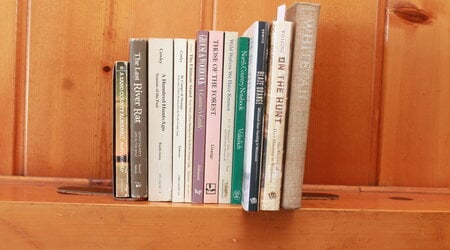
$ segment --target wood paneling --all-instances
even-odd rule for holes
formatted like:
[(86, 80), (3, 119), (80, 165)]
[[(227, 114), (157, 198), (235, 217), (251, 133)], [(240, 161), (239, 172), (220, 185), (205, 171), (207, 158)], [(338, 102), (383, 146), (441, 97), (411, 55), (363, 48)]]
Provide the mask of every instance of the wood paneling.
[(146, 1), (142, 0), (120, 1), (60, 0), (62, 1), (41, 0), (32, 2), (31, 9), (29, 75), (27, 102), (25, 148), (25, 175), (45, 176), (94, 177), (102, 178), (111, 177), (111, 97), (111, 76), (114, 60), (128, 60), (128, 37), (194, 37), (197, 30), (204, 25), (203, 12), (207, 13), (206, 6), (199, 1)]
[(383, 80), (382, 117), (380, 168), (380, 185), (419, 186), (450, 187), (450, 179), (450, 67), (450, 2), (445, 0), (414, 0), (409, 2), (401, 1), (390, 1), (387, 13), (387, 30), (385, 46)]
[[(176, 204), (160, 202), (135, 202), (115, 201), (112, 197), (100, 196), (63, 195), (54, 192), (58, 185), (74, 185), (82, 183), (81, 180), (68, 180), (66, 184), (53, 182), (48, 184), (26, 181), (22, 183), (23, 177), (13, 182), (0, 182), (0, 239), (4, 248), (9, 249), (35, 248), (54, 249), (69, 248), (144, 249), (150, 248), (179, 249), (348, 249), (448, 249), (450, 245), (450, 196), (437, 194), (389, 193), (336, 190), (320, 186), (320, 192), (332, 193), (340, 195), (340, 200), (305, 200), (303, 210), (289, 211), (248, 213), (243, 211), (241, 207), (236, 205), (188, 204)], [(310, 186), (306, 191), (313, 192), (314, 186)]]
[[(321, 4), (314, 82), (312, 97), (305, 176), (305, 183), (314, 183), (364, 185), (374, 184), (376, 179), (377, 154), (379, 89), (381, 77), (376, 76), (380, 73), (379, 60), (382, 52), (379, 48), (379, 37), (383, 35), (383, 23), (378, 21), (379, 7), (383, 11), (382, 4), (375, 0), (367, 1), (346, 1), (321, 0), (315, 1)], [(285, 1), (218, 0), (213, 27), (217, 29), (244, 31), (254, 20), (264, 20), (269, 21), (275, 18), (277, 5)], [(288, 7), (294, 1), (287, 1)]]
[(1, 81), (0, 86), (0, 98), (2, 105), (0, 132), (0, 158), (2, 161), (2, 165), (0, 168), (0, 174), (7, 174), (9, 175), (13, 173), (13, 159), (14, 137), (15, 97), (15, 92), (16, 40), (16, 25), (17, 17), (16, 13), (17, 5), (16, 0), (6, 0), (1, 2), (0, 11), (0, 29), (2, 33), (2, 38), (0, 44), (0, 53), (1, 57), (0, 68), (0, 77)]

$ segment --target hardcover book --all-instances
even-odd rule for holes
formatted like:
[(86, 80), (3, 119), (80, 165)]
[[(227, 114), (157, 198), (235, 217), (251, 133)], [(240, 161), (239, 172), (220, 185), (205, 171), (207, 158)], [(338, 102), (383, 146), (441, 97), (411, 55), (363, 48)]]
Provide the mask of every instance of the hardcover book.
[(260, 172), (262, 152), (262, 137), (264, 121), (264, 117), (267, 65), (268, 51), (269, 25), (267, 22), (257, 21), (250, 26), (242, 36), (250, 38), (249, 47), (249, 63), (248, 72), (246, 130), (245, 132), (246, 138), (244, 149), (244, 164), (243, 191), (242, 204), (245, 211), (257, 211), (259, 203)]
[(220, 31), (209, 31), (208, 65), (207, 99), (206, 108), (206, 125), (205, 148), (205, 166), (204, 189), (204, 203), (218, 203), (218, 182), (219, 174), (220, 140), (221, 113), (222, 85), (223, 59), (223, 52), (224, 32)]
[(292, 44), (293, 22), (284, 21), (285, 4), (279, 10), (278, 19), (271, 24), (270, 39), (269, 62), (266, 103), (263, 156), (263, 161), (261, 173), (260, 210), (280, 210), (281, 191), (283, 170), (284, 143), (285, 127), (289, 82), (291, 44)]
[(231, 203), (231, 184), (232, 166), (234, 122), (235, 104), (236, 78), (237, 41), (238, 37), (238, 32), (225, 32), (224, 39), (223, 68), (223, 76), (222, 103), (220, 147), (219, 183), (219, 203)]
[(123, 61), (119, 61), (115, 63), (114, 72), (114, 91), (115, 95), (114, 108), (115, 109), (114, 116), (114, 151), (115, 155), (114, 164), (115, 162), (114, 171), (114, 196), (118, 198), (125, 198), (130, 197), (129, 178), (129, 161), (128, 157), (129, 151), (129, 132), (128, 111), (129, 107), (128, 100), (128, 63)]
[(209, 31), (198, 31), (197, 36), (196, 63), (195, 96), (194, 115), (193, 164), (193, 175), (192, 180), (193, 184), (192, 193), (192, 203), (203, 203), (204, 193), (203, 195), (204, 183), (205, 151), (206, 114), (207, 81), (208, 75), (208, 49)]
[(297, 3), (290, 7), (286, 13), (286, 20), (294, 22), (294, 42), (293, 46), (290, 94), (288, 109), (287, 125), (286, 138), (288, 147), (286, 148), (285, 159), (285, 164), (282, 199), (281, 204), (282, 208), (289, 209), (296, 209), (301, 207), (303, 176), (304, 170), (310, 106), (311, 92), (313, 80), (315, 53), (320, 6), (321, 5), (306, 3)]
[(150, 38), (148, 41), (148, 105), (149, 116), (148, 137), (149, 173), (149, 201), (171, 201), (172, 195), (172, 138), (173, 132), (172, 128), (173, 106), (173, 39), (168, 39)]
[(195, 86), (195, 65), (196, 41), (193, 39), (188, 39), (187, 42), (187, 61), (186, 94), (186, 141), (185, 148), (186, 146), (185, 161), (185, 202), (192, 202), (192, 180), (193, 158), (193, 141), (194, 119), (194, 108)]
[(174, 110), (173, 117), (173, 177), (172, 181), (173, 185), (172, 194), (172, 202), (184, 202), (185, 160), (186, 126), (185, 120), (186, 118), (186, 67), (187, 45), (187, 39), (174, 39), (174, 84), (173, 99), (174, 103), (173, 106)]
[(232, 176), (231, 193), (231, 204), (241, 204), (242, 190), (243, 167), (244, 161), (245, 130), (246, 114), (247, 89), (248, 71), (249, 38), (245, 37), (239, 37), (238, 42), (238, 50), (236, 82), (235, 105), (234, 131), (233, 150)]
[(133, 38), (129, 40), (130, 70), (130, 143), (130, 175), (131, 197), (135, 199), (148, 199), (148, 165), (147, 130), (147, 47), (147, 39), (137, 39)]

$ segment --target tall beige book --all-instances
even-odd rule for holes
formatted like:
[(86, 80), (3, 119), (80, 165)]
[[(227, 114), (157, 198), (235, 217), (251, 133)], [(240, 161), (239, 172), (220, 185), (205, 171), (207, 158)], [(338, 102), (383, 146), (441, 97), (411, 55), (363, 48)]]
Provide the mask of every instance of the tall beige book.
[(297, 3), (287, 9), (286, 16), (286, 20), (294, 22), (294, 40), (292, 58), (291, 81), (289, 102), (288, 109), (288, 120), (286, 136), (286, 143), (285, 164), (282, 199), (281, 204), (282, 208), (287, 209), (297, 209), (301, 207), (302, 189), (304, 170), (309, 118), (311, 94), (313, 79), (316, 44), (319, 17), (320, 5), (308, 3)]
[(283, 157), (285, 149), (284, 140), (287, 110), (288, 93), (290, 78), (289, 78), (291, 58), (290, 56), (292, 41), (293, 27), (293, 23), (285, 20), (285, 4), (279, 7), (277, 20), (272, 22), (270, 34), (269, 65), (267, 89), (266, 106), (264, 132), (264, 143), (260, 187), (261, 191), (260, 200), (260, 210), (267, 211), (280, 210), (281, 191), (283, 171)]
[(149, 201), (171, 201), (172, 197), (172, 154), (173, 150), (172, 146), (173, 130), (172, 131), (173, 112), (173, 39), (168, 39), (150, 38), (148, 42), (148, 130), (149, 184)]
[(196, 43), (195, 39), (187, 39), (187, 48), (187, 61), (186, 94), (186, 129), (185, 162), (185, 189), (184, 202), (192, 202), (192, 190), (193, 148), (194, 115), (195, 83), (195, 67), (196, 63), (195, 59), (196, 51)]
[(172, 181), (172, 202), (184, 202), (185, 188), (185, 162), (186, 128), (186, 75), (187, 39), (176, 38), (174, 41), (174, 66), (173, 75), (174, 79), (173, 94), (173, 151), (172, 158), (173, 156)]
[(224, 48), (223, 71), (222, 104), (220, 150), (219, 173), (219, 190), (218, 203), (231, 203), (231, 183), (233, 152), (233, 141), (235, 105), (236, 77), (237, 42), (238, 36), (238, 32), (225, 32), (224, 39)]

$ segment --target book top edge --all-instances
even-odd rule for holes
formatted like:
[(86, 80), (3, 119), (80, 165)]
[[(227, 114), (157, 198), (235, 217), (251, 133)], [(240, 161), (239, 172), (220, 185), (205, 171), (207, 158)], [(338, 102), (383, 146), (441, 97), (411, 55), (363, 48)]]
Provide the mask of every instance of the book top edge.
[(147, 39), (145, 38), (129, 38), (129, 41), (147, 41)]
[(287, 8), (287, 9), (291, 8), (295, 6), (301, 5), (308, 6), (314, 6), (318, 7), (322, 6), (318, 3), (312, 3), (302, 2), (299, 2), (295, 3)]

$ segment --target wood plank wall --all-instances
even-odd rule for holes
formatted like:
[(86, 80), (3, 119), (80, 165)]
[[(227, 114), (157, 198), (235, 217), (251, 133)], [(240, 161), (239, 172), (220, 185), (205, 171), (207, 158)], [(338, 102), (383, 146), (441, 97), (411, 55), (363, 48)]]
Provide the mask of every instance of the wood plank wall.
[(0, 174), (7, 175), (13, 174), (13, 166), (14, 130), (15, 104), (14, 100), (15, 92), (16, 47), (16, 14), (17, 4), (15, 0), (7, 0), (2, 1), (0, 9), (1, 13), (0, 29), (2, 32), (2, 38), (0, 44), (0, 53), (1, 57), (0, 68), (0, 77), (1, 81), (0, 86), (1, 113), (0, 138), (0, 159), (2, 159), (2, 165), (0, 168)]
[[(376, 77), (377, 71), (376, 64), (377, 54), (383, 51), (377, 49), (377, 43), (378, 29), (377, 17), (379, 7), (377, 1), (342, 1), (338, 4), (332, 0), (321, 0), (316, 2), (321, 4), (314, 85), (311, 107), (310, 126), (308, 138), (305, 178), (305, 183), (318, 183), (360, 185), (368, 185), (375, 184), (376, 164), (376, 147), (378, 123), (375, 116), (377, 111), (378, 87), (381, 83)], [(242, 33), (254, 20), (275, 20), (277, 6), (285, 2), (289, 5), (295, 1), (285, 1), (219, 0), (216, 9), (216, 16), (213, 26), (218, 29), (231, 30), (236, 29)]]
[(380, 170), (379, 181), (380, 185), (417, 186), (427, 186), (446, 187), (450, 186), (450, 16), (450, 2), (446, 0), (414, 0), (407, 2), (394, 0), (390, 0), (387, 13), (388, 21), (384, 57), (383, 89), (381, 143), (380, 152)]
[[(415, 0), (409, 1), (430, 13), (430, 24), (410, 24), (399, 17), (392, 9), (392, 1), (388, 4), (387, 23), (388, 40), (384, 48), (385, 0), (358, 1), (310, 0), (322, 4), (318, 41), (305, 179), (306, 183), (327, 184), (370, 185), (448, 186), (450, 182), (448, 151), (448, 91), (449, 73), (445, 67), (449, 62), (448, 36), (449, 6), (446, 0)], [(28, 0), (31, 5), (22, 7), (31, 24), (23, 29), (29, 37), (29, 59), (23, 51), (27, 44), (25, 36), (14, 36), (18, 20), (24, 19), (14, 13), (16, 1), (8, 0), (0, 7), (2, 30), (10, 33), (9, 40), (0, 44), (0, 51), (9, 58), (6, 66), (1, 68), (0, 98), (8, 101), (5, 128), (0, 131), (0, 154), (6, 165), (0, 169), (0, 174), (40, 176), (110, 178), (111, 146), (111, 71), (114, 60), (127, 60), (129, 37), (193, 37), (198, 29), (217, 29), (242, 31), (256, 20), (273, 20), (279, 0), (252, 1), (246, 0), (147, 1), (143, 0), (117, 1)], [(30, 65), (22, 72), (19, 68), (27, 66), (26, 61)], [(20, 103), (28, 104), (21, 109)]]
[(45, 1), (32, 1), (31, 8), (29, 87), (28, 97), (27, 128), (25, 162), (25, 174), (36, 176), (98, 177), (106, 178), (111, 176), (111, 92), (111, 77), (114, 60), (128, 60), (128, 37), (171, 36), (182, 36), (193, 37), (196, 31), (202, 27), (202, 1), (174, 1), (170, 4), (163, 0), (155, 1), (91, 1), (87, 0), (77, 1), (66, 0), (60, 1), (47, 0)]

